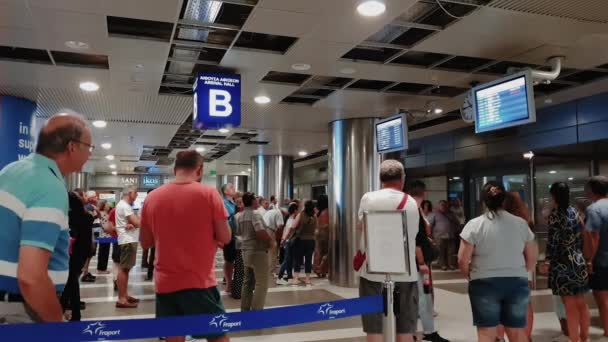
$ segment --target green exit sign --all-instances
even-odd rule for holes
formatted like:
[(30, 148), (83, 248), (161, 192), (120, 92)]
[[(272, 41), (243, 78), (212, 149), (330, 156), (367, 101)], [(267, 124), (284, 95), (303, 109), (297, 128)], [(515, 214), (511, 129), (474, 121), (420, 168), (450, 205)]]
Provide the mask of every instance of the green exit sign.
[(217, 176), (217, 171), (213, 170), (211, 172), (210, 170), (210, 175), (213, 176)]

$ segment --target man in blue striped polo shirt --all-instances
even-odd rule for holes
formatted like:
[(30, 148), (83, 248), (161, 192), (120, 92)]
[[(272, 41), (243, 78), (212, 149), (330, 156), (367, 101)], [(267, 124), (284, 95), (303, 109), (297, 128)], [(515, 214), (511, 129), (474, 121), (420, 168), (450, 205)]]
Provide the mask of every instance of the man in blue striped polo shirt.
[(66, 282), (68, 273), (68, 198), (63, 176), (79, 171), (90, 156), (93, 149), (91, 132), (82, 118), (76, 115), (60, 114), (50, 118), (40, 132), (35, 153), (22, 160), (10, 164), (0, 171), (0, 324), (32, 322), (63, 322), (63, 313), (58, 297)]

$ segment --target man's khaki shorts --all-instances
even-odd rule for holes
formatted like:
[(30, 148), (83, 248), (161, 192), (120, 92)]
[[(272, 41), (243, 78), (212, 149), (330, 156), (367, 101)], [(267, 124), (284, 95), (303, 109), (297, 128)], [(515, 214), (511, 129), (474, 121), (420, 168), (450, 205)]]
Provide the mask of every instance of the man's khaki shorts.
[(119, 264), (121, 268), (128, 271), (133, 268), (136, 262), (136, 257), (137, 253), (138, 243), (129, 243), (127, 244), (120, 245), (120, 262)]

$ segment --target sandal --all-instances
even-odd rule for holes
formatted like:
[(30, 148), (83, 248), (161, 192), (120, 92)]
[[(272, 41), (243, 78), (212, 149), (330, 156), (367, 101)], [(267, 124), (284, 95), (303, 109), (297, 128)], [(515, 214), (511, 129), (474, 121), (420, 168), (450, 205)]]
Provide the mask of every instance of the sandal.
[(128, 295), (127, 300), (130, 303), (139, 303), (140, 301), (141, 300), (136, 298), (129, 296)]
[(116, 302), (116, 308), (137, 308), (138, 306), (138, 304), (136, 303), (132, 303), (130, 302), (126, 303)]

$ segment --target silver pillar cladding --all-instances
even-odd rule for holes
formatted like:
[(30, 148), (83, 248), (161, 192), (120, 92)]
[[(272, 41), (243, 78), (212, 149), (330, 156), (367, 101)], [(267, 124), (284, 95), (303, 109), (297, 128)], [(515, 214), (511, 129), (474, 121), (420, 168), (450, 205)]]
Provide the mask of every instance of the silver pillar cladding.
[(81, 172), (77, 173), (73, 173), (65, 177), (66, 186), (69, 191), (79, 188), (85, 190), (85, 191), (89, 189), (89, 182), (91, 177), (89, 173)]
[(250, 188), (256, 195), (268, 198), (274, 194), (281, 204), (284, 198), (292, 199), (293, 195), (293, 159), (291, 156), (277, 155), (257, 155), (251, 157), (252, 175)]
[(243, 175), (221, 175), (217, 174), (217, 189), (221, 191), (221, 188), (224, 184), (231, 183), (235, 186), (235, 191), (243, 193), (247, 191), (248, 179), (250, 177)]
[(329, 186), (328, 190), (330, 226), (330, 269), (329, 278), (331, 284), (346, 287), (355, 287), (359, 283), (352, 265), (352, 259), (358, 249), (356, 227), (358, 219), (358, 212), (360, 200), (366, 192), (377, 190), (379, 186), (378, 174), (379, 158), (375, 152), (374, 141), (374, 118), (366, 118), (364, 119), (348, 119), (331, 122), (329, 126), (330, 135), (329, 156)]

